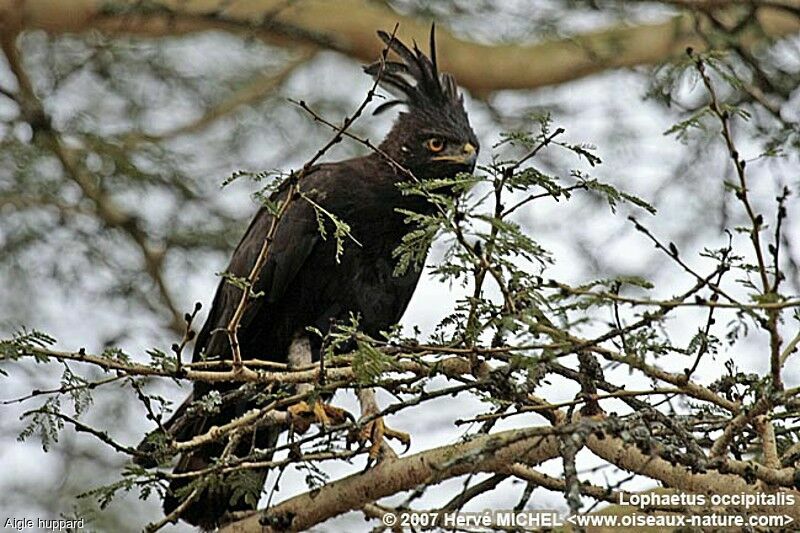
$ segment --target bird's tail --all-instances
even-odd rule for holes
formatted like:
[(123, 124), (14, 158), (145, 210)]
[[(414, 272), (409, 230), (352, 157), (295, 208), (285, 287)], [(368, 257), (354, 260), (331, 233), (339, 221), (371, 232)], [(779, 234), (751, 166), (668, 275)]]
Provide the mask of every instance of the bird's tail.
[[(205, 530), (214, 530), (234, 518), (232, 512), (255, 510), (268, 474), (268, 469), (243, 469), (220, 475), (203, 476), (203, 487), (195, 492), (198, 477), (177, 478), (171, 481), (163, 503), (164, 512), (167, 516), (180, 506), (184, 506), (180, 513), (180, 518), (189, 523)], [(210, 445), (182, 455), (172, 474), (181, 474), (194, 472), (208, 468), (223, 451), (223, 445)], [(274, 428), (263, 428), (256, 439), (258, 447), (269, 448), (274, 447), (281, 432)], [(241, 443), (235, 455), (247, 455), (252, 444), (248, 438), (248, 443)]]
[[(179, 518), (205, 530), (212, 530), (229, 521), (232, 517), (231, 512), (255, 510), (269, 470), (240, 469), (223, 474), (213, 473), (201, 476), (183, 476), (172, 479), (164, 498), (163, 509), (167, 517), (181, 505)], [(221, 423), (218, 416), (212, 417), (197, 416), (190, 408), (194, 398), (190, 395), (163, 426), (166, 437), (179, 441), (184, 441), (204, 433), (213, 425)], [(207, 469), (224, 451), (224, 443), (214, 442), (182, 454), (172, 474), (187, 474)], [(233, 455), (240, 457), (248, 455), (254, 448), (269, 449), (276, 445), (281, 432), (277, 427), (257, 428), (255, 434), (243, 435)], [(160, 461), (157, 457), (158, 442), (165, 437), (160, 429), (147, 435), (138, 446), (137, 450), (144, 453), (133, 461), (147, 469), (157, 466)], [(232, 419), (235, 413), (221, 413), (224, 418)]]

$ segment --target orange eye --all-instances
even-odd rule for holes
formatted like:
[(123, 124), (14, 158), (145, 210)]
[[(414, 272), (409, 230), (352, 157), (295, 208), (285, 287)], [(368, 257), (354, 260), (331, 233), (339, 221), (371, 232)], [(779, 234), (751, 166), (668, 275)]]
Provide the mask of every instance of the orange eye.
[(436, 153), (440, 152), (444, 149), (445, 143), (442, 139), (435, 137), (427, 140), (425, 145), (429, 151)]

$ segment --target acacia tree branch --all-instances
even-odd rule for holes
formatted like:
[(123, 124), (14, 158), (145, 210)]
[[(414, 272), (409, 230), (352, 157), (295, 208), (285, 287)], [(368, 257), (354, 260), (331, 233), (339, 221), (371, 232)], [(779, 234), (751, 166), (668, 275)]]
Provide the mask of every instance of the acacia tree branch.
[[(83, 350), (76, 352), (64, 351), (30, 346), (26, 346), (13, 358), (28, 357), (40, 360), (51, 358), (61, 361), (74, 361), (96, 366), (106, 371), (124, 372), (128, 376), (147, 376), (210, 382), (242, 382), (289, 384), (316, 383), (320, 380), (321, 371), (318, 366), (296, 370), (274, 371), (258, 371), (247, 369), (244, 372), (184, 369), (180, 371), (161, 368), (88, 353)], [(460, 356), (453, 356), (432, 362), (426, 362), (416, 357), (412, 359), (400, 359), (392, 363), (392, 370), (399, 372), (410, 372), (419, 376), (427, 376), (442, 375), (452, 377), (470, 374), (472, 370), (468, 359)], [(358, 378), (351, 366), (349, 356), (342, 356), (340, 362), (346, 366), (329, 367), (325, 371), (328, 381), (354, 381)], [(245, 360), (247, 365), (259, 366), (269, 361), (255, 360)], [(402, 355), (393, 350), (386, 350), (396, 357)], [(9, 360), (5, 357), (0, 357), (0, 362)]]
[(762, 445), (762, 453), (763, 457), (762, 461), (765, 466), (775, 469), (780, 468), (780, 460), (777, 449), (777, 445), (775, 433), (773, 425), (767, 416), (760, 416), (755, 419), (755, 425), (761, 437)]
[[(42, 29), (51, 33), (67, 33), (97, 30), (110, 34), (130, 34), (151, 37), (199, 32), (213, 29), (253, 35), (271, 44), (301, 43), (338, 50), (362, 62), (372, 61), (382, 50), (374, 35), (375, 29), (392, 27), (399, 22), (402, 29), (398, 37), (424, 42), (428, 24), (393, 11), (383, 3), (355, 0), (286, 2), (282, 0), (265, 0), (258, 2), (211, 3), (198, 0), (166, 0), (150, 3), (150, 9), (109, 9), (103, 0), (0, 0), (0, 19), (16, 14), (21, 29)], [(684, 14), (659, 23), (617, 27), (529, 45), (485, 45), (463, 41), (440, 28), (437, 38), (443, 70), (453, 73), (461, 85), (479, 96), (498, 90), (532, 88), (558, 84), (610, 69), (658, 63), (679, 54), (688, 46), (703, 51), (705, 44), (695, 31), (691, 14)], [(763, 5), (755, 12), (759, 29), (753, 28), (739, 36), (741, 46), (750, 46), (765, 36), (780, 37), (800, 31), (800, 20), (787, 7), (798, 8), (787, 0), (778, 5)], [(694, 7), (704, 2), (687, 2), (685, 7)]]
[(471, 500), (493, 489), (503, 481), (508, 478), (508, 474), (496, 474), (474, 485), (467, 487), (438, 510), (442, 513), (450, 512), (459, 510)]
[(773, 407), (773, 400), (768, 396), (763, 396), (754, 404), (747, 409), (742, 411), (727, 424), (723, 432), (714, 442), (710, 450), (710, 455), (712, 458), (721, 457), (727, 450), (730, 443), (739, 432), (756, 418), (765, 414)]
[[(780, 272), (776, 271), (774, 285), (770, 285), (767, 263), (764, 257), (760, 234), (764, 224), (764, 217), (755, 211), (750, 200), (749, 189), (745, 167), (746, 163), (736, 146), (731, 129), (731, 120), (730, 111), (723, 106), (718, 97), (717, 92), (707, 72), (704, 60), (689, 51), (690, 56), (694, 62), (710, 97), (709, 108), (717, 118), (721, 126), (720, 133), (724, 141), (738, 178), (738, 186), (736, 196), (744, 208), (750, 222), (749, 234), (757, 261), (758, 271), (761, 280), (763, 297), (776, 296), (780, 276)], [(779, 310), (768, 310), (766, 321), (759, 321), (770, 336), (770, 358), (772, 385), (777, 390), (783, 390), (782, 376), (781, 351), (782, 340), (778, 327)], [(780, 216), (775, 246), (779, 246)], [(778, 250), (775, 248), (775, 263), (777, 268)]]
[[(585, 420), (565, 428), (556, 407), (571, 407), (588, 400), (584, 399), (558, 404), (551, 404), (529, 398), (535, 410), (550, 413), (555, 428), (532, 428), (476, 437), (464, 443), (446, 446), (401, 459), (391, 458), (378, 465), (375, 469), (339, 480), (320, 490), (296, 496), (280, 504), (230, 525), (231, 531), (262, 530), (262, 520), (267, 521), (267, 530), (305, 529), (350, 509), (363, 509), (374, 514), (381, 511), (377, 502), (380, 498), (416, 487), (426, 487), (452, 477), (485, 471), (497, 473), (494, 482), (509, 472), (507, 467), (511, 461), (539, 462), (559, 455), (559, 436), (592, 425), (601, 431), (604, 425)], [(589, 432), (588, 446), (596, 454), (614, 465), (661, 480), (665, 483), (686, 490), (738, 490), (754, 477), (769, 486), (790, 487), (794, 482), (794, 469), (788, 468), (780, 469), (774, 444), (774, 431), (765, 426), (764, 440), (770, 456), (763, 465), (746, 461), (733, 461), (719, 454), (709, 462), (710, 472), (699, 473), (658, 456), (640, 451), (629, 442), (606, 434), (601, 439), (596, 432)], [(555, 340), (556, 358), (581, 350), (596, 352), (611, 360), (640, 370), (650, 377), (673, 384), (678, 389), (666, 389), (671, 393), (679, 391), (715, 404), (734, 413), (720, 440), (712, 446), (722, 452), (727, 451), (729, 441), (749, 423), (756, 411), (743, 412), (740, 405), (711, 388), (693, 384), (687, 375), (669, 373), (628, 354), (626, 349), (619, 353), (598, 345), (622, 336), (631, 329), (650, 325), (658, 316), (662, 317), (671, 309), (683, 304), (683, 299), (674, 305), (669, 302), (659, 302), (662, 312), (645, 315), (641, 322), (623, 328), (619, 320), (615, 329), (596, 339), (583, 339), (570, 334), (568, 329), (562, 332), (552, 329), (552, 325), (544, 320), (536, 327)], [(62, 358), (79, 360), (119, 371), (141, 371), (143, 375), (155, 375), (208, 381), (262, 381), (290, 383), (313, 383), (319, 381), (320, 368), (308, 368), (286, 372), (259, 372), (242, 367), (241, 357), (237, 359), (235, 351), (231, 370), (200, 370), (206, 363), (188, 366), (189, 370), (172, 370), (131, 364), (120, 359), (94, 357), (90, 359), (81, 353), (62, 354)], [(210, 25), (215, 22), (227, 24), (232, 31), (249, 31), (331, 47), (350, 53), (343, 42), (328, 38), (324, 32), (306, 30), (305, 26), (294, 26), (304, 30), (287, 34), (288, 23), (277, 24), (260, 21), (236, 22), (236, 13), (250, 8), (232, 4), (213, 13), (206, 13), (198, 3), (190, 0), (186, 2), (167, 2), (171, 19), (183, 9), (190, 8), (186, 21)], [(248, 427), (263, 423), (285, 423), (285, 416), (270, 412), (271, 406), (261, 411), (253, 411), (220, 427), (186, 441), (174, 444), (176, 448), (185, 450), (216, 440), (229, 433), (232, 437), (225, 450), (231, 450)], [(393, 370), (407, 371), (417, 374), (407, 381), (396, 380), (391, 383), (404, 385), (436, 373), (428, 363), (400, 359)], [(473, 388), (493, 394), (498, 382), (480, 377), (480, 383), (471, 381), (450, 390), (460, 392)], [(565, 480), (548, 480), (529, 472), (518, 471), (515, 475), (563, 490), (569, 485)], [(328, 379), (340, 378), (332, 385), (347, 386), (343, 381), (354, 376), (352, 368), (334, 367), (327, 370)], [(434, 397), (434, 393), (428, 393), (419, 387), (420, 397), (394, 405), (389, 409), (396, 411)], [(588, 45), (578, 40), (577, 50), (588, 57), (594, 64), (608, 65), (603, 54), (587, 53)], [(469, 374), (472, 369), (464, 358), (452, 357), (459, 375)], [(276, 466), (276, 461), (242, 463), (229, 468)], [(343, 126), (333, 125), (337, 133), (331, 143), (349, 135), (346, 121)], [(706, 286), (717, 292), (715, 286), (694, 273), (700, 283), (687, 296)], [(508, 362), (515, 353), (510, 353), (504, 360), (508, 347), (498, 347), (498, 360)], [(141, 18), (162, 16), (150, 14), (135, 15), (128, 13), (125, 20), (137, 21)], [(718, 306), (757, 310), (730, 299), (732, 303)], [(155, 525), (156, 529), (180, 513), (184, 506)], [(506, 286), (499, 273), (489, 270), (503, 290)], [(513, 399), (513, 394), (500, 390), (498, 401), (508, 402), (504, 394)], [(633, 399), (633, 394), (613, 393), (606, 396)], [(477, 348), (466, 351), (466, 355), (489, 353)], [(99, 18), (119, 16), (108, 10), (99, 14)], [(501, 218), (504, 212), (498, 198), (497, 218)], [(476, 485), (476, 492), (488, 487), (492, 482)], [(120, 446), (117, 450), (131, 454), (131, 449)], [(318, 2), (310, 1), (303, 6), (315, 6)], [(259, 275), (257, 267), (251, 273), (251, 277)], [(285, 12), (273, 12), (269, 17), (281, 15)], [(596, 404), (599, 396), (587, 399)], [(514, 462), (512, 467), (528, 468)], [(243, 291), (245, 301), (250, 287)], [(474, 57), (469, 68), (474, 72)], [(38, 4), (47, 4), (46, 0), (38, 0)], [(765, 413), (773, 406), (764, 406)], [(327, 147), (319, 152), (315, 159), (325, 151)], [(102, 434), (93, 433), (102, 440)], [(706, 458), (702, 452), (696, 456)], [(465, 490), (465, 497), (472, 495)], [(121, 26), (121, 32), (129, 28)], [(1, 9), (5, 0), (0, 0)]]
[[(563, 488), (563, 480), (553, 480), (531, 471), (526, 467), (558, 456), (558, 436), (579, 429), (574, 423), (553, 428), (526, 428), (489, 435), (481, 435), (466, 442), (433, 449), (412, 456), (384, 461), (371, 470), (332, 482), (320, 489), (293, 497), (286, 501), (226, 526), (222, 531), (229, 532), (304, 530), (337, 515), (369, 505), (381, 498), (422, 485), (434, 484), (456, 476), (477, 472), (496, 472), (515, 475), (555, 490)], [(671, 487), (694, 493), (735, 493), (754, 494), (758, 488), (747, 482), (746, 476), (751, 475), (777, 486), (793, 487), (794, 470), (790, 468), (776, 469), (750, 462), (724, 460), (718, 472), (697, 473), (682, 465), (669, 462), (655, 455), (648, 455), (606, 431), (588, 431), (585, 445), (595, 454), (620, 468), (659, 480)], [(616, 495), (598, 487), (588, 487), (585, 494), (603, 499)], [(786, 507), (785, 514), (800, 519), (800, 509)], [(796, 497), (800, 497), (796, 491), (789, 491)]]
[(666, 382), (680, 388), (687, 394), (697, 399), (709, 402), (732, 412), (739, 412), (739, 405), (723, 397), (706, 387), (688, 380), (685, 374), (672, 373), (647, 363), (639, 357), (631, 354), (622, 354), (610, 349), (592, 345), (595, 343), (574, 336), (566, 332), (547, 326), (537, 325), (538, 330), (554, 337), (568, 340), (572, 346), (583, 346), (607, 359), (638, 369), (651, 378)]
[(84, 383), (77, 385), (62, 385), (61, 387), (43, 390), (35, 389), (28, 394), (16, 398), (5, 400), (0, 400), (0, 404), (5, 405), (16, 403), (21, 403), (36, 397), (44, 395), (60, 395), (73, 392), (79, 390), (91, 390), (107, 384), (112, 383), (125, 378), (125, 375), (118, 375), (91, 382)]
[(199, 487), (192, 490), (192, 491), (173, 511), (157, 521), (146, 525), (144, 531), (147, 533), (153, 533), (159, 530), (168, 524), (177, 520), (187, 507), (189, 507), (199, 494), (201, 489)]
[(43, 406), (42, 408), (26, 412), (22, 414), (21, 418), (25, 418), (33, 415), (39, 413), (59, 419), (72, 425), (76, 432), (91, 434), (116, 451), (133, 457), (143, 455), (137, 450), (119, 443), (112, 439), (107, 432), (94, 428), (86, 424), (75, 418), (53, 410)]
[[(720, 458), (718, 471), (700, 473), (694, 472), (688, 467), (668, 461), (654, 454), (646, 454), (622, 439), (605, 431), (601, 437), (590, 433), (586, 439), (586, 446), (592, 453), (624, 470), (632, 472), (660, 481), (666, 485), (683, 491), (701, 494), (721, 493), (732, 494), (755, 494), (761, 489), (747, 481), (748, 475), (760, 479), (771, 485), (785, 487), (794, 487), (794, 468), (773, 469), (752, 461), (740, 461)], [(796, 520), (800, 519), (800, 507), (785, 508), (785, 512)], [(791, 491), (796, 498), (800, 498), (798, 491)], [(595, 419), (605, 419), (605, 415), (597, 415)], [(751, 507), (750, 512), (755, 508)]]
[(530, 464), (537, 464), (558, 456), (558, 428), (528, 428), (487, 435), (481, 435), (462, 443), (440, 447), (402, 458), (385, 460), (366, 472), (352, 475), (332, 482), (317, 490), (296, 496), (264, 511), (228, 525), (220, 530), (224, 533), (266, 531), (305, 530), (332, 517), (351, 510), (359, 509), (381, 498), (412, 489), (418, 485), (438, 483), (447, 479), (474, 472), (494, 472), (500, 470), (502, 465), (520, 461)]
[[(566, 482), (562, 479), (552, 477), (538, 471), (526, 465), (519, 463), (514, 463), (506, 468), (505, 472), (518, 478), (555, 492), (564, 492), (566, 487)], [(630, 494), (624, 491), (616, 491), (595, 485), (585, 483), (581, 483), (579, 486), (581, 493), (594, 499), (606, 501), (612, 503), (619, 503), (621, 494)]]

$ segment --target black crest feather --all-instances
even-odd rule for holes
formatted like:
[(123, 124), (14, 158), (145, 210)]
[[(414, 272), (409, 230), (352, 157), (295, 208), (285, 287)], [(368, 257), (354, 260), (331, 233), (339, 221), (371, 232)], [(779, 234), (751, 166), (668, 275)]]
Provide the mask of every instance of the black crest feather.
[(406, 104), (410, 109), (427, 110), (434, 109), (454, 111), (465, 116), (463, 109), (463, 97), (459, 95), (455, 79), (449, 74), (439, 74), (437, 62), (435, 32), (435, 25), (431, 25), (429, 41), (430, 51), (427, 57), (414, 42), (412, 49), (384, 31), (377, 31), (378, 36), (402, 61), (378, 61), (364, 67), (364, 71), (375, 78), (379, 78), (380, 85), (398, 97), (379, 106), (374, 113), (378, 114), (398, 104)]

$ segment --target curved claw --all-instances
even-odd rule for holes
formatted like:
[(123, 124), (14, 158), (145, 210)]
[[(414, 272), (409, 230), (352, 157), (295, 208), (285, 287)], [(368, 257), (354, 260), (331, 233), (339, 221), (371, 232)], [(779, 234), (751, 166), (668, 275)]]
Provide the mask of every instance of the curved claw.
[(394, 438), (401, 442), (405, 447), (402, 453), (405, 453), (409, 451), (411, 444), (411, 436), (407, 433), (398, 431), (388, 427), (385, 427), (385, 436)]
[(387, 452), (394, 455), (394, 452), (385, 440), (387, 438), (393, 438), (405, 445), (404, 454), (410, 447), (411, 441), (410, 434), (393, 429), (385, 425), (383, 417), (379, 417), (363, 425), (353, 440), (357, 440), (360, 444), (371, 442), (369, 450), (369, 457), (371, 461), (377, 460), (384, 448), (387, 448)]

